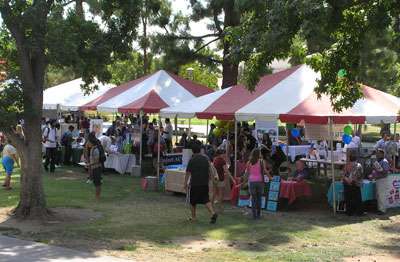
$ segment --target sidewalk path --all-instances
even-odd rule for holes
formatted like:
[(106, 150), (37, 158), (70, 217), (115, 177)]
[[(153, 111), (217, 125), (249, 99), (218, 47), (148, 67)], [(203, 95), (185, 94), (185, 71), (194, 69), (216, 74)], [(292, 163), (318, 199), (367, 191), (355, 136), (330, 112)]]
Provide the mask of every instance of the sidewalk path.
[(49, 262), (60, 262), (64, 261), (73, 262), (125, 262), (129, 261), (112, 257), (100, 256), (91, 253), (69, 249), (45, 244), (33, 242), (2, 236), (0, 236), (0, 262)]

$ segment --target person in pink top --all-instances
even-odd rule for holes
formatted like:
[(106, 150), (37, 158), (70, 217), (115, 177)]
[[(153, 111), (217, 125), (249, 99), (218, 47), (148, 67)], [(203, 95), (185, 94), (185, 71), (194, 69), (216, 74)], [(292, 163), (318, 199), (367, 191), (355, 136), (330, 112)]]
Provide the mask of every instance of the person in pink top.
[(261, 218), (261, 199), (263, 194), (264, 188), (264, 182), (268, 182), (274, 180), (268, 171), (266, 167), (266, 163), (261, 158), (260, 149), (253, 149), (251, 153), (250, 160), (247, 164), (246, 168), (245, 181), (250, 181), (250, 188), (252, 200), (252, 209), (253, 219)]

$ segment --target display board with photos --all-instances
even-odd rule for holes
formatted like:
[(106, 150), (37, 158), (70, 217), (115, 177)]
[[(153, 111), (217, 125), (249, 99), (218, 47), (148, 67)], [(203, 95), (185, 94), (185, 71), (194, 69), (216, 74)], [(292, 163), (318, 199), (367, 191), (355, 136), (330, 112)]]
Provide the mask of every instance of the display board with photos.
[(261, 145), (264, 133), (268, 133), (270, 138), (273, 145), (278, 145), (279, 138), (278, 125), (278, 121), (270, 122), (263, 122), (256, 120), (255, 126), (256, 134), (256, 138), (258, 142), (259, 145)]
[(101, 119), (91, 119), (90, 122), (90, 132), (94, 131), (96, 135), (96, 138), (99, 138), (103, 133), (103, 120)]

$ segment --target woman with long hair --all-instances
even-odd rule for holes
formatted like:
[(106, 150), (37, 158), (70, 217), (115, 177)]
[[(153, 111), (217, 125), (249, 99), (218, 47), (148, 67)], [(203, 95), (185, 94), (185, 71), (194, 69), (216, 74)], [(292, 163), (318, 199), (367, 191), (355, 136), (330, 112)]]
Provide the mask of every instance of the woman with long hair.
[(222, 213), (222, 204), (224, 192), (226, 185), (226, 175), (232, 183), (236, 183), (230, 172), (228, 169), (227, 164), (224, 158), (226, 158), (226, 150), (224, 149), (218, 149), (216, 152), (216, 156), (214, 159), (213, 164), (217, 171), (219, 177), (219, 181), (217, 185), (213, 185), (212, 188), (210, 200), (213, 205), (216, 195), (218, 195), (218, 213)]
[(261, 147), (261, 153), (263, 157), (264, 160), (268, 160), (270, 158), (270, 154), (272, 150), (272, 142), (270, 138), (269, 133), (264, 133), (263, 136)]
[[(264, 188), (264, 182), (268, 182), (274, 180), (268, 171), (266, 167), (266, 162), (259, 158), (261, 157), (260, 150), (256, 148), (252, 150), (249, 162), (247, 163), (246, 167), (245, 182), (250, 181), (250, 188), (252, 200), (252, 209), (253, 219), (261, 218), (261, 199), (263, 194)], [(269, 178), (265, 178), (266, 175)]]

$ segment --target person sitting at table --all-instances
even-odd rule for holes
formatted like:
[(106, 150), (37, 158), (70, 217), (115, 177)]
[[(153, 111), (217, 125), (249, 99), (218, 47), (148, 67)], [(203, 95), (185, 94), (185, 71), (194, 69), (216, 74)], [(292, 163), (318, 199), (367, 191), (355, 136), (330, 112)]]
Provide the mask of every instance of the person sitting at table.
[[(291, 131), (289, 129), (288, 131), (288, 137), (289, 145), (300, 145), (301, 143), (300, 139), (299, 138), (298, 136), (297, 138), (293, 136)], [(294, 128), (298, 127), (297, 126), (295, 123)]]
[(202, 146), (200, 145), (202, 145), (201, 141), (196, 138), (198, 138), (197, 135), (193, 135), (192, 139), (190, 139), (190, 146), (194, 145), (195, 144)]
[(358, 158), (356, 154), (351, 154), (349, 157), (349, 162), (345, 166), (342, 173), (343, 185), (345, 197), (346, 207), (346, 211), (347, 215), (352, 216), (354, 211), (355, 211), (357, 215), (362, 216), (367, 214), (363, 210), (361, 194), (361, 190), (363, 183), (362, 184), (363, 174), (363, 169), (360, 163), (356, 163)]
[(388, 134), (385, 132), (383, 132), (381, 136), (383, 137), (377, 142), (377, 144), (375, 146), (376, 149), (381, 148), (379, 149), (384, 149), (386, 140), (387, 140)]
[(185, 133), (183, 133), (178, 145), (184, 147), (182, 148), (188, 149), (190, 148), (190, 144), (187, 138), (187, 134)]
[(267, 170), (272, 177), (277, 176), (279, 176), (279, 169), (277, 168), (272, 160), (268, 160), (266, 161), (267, 167), (266, 165), (267, 169)]
[(291, 181), (301, 182), (306, 179), (307, 179), (308, 174), (306, 169), (304, 168), (304, 164), (301, 160), (297, 160), (295, 164), (296, 164), (296, 169), (292, 176), (293, 177), (289, 177), (288, 180)]

